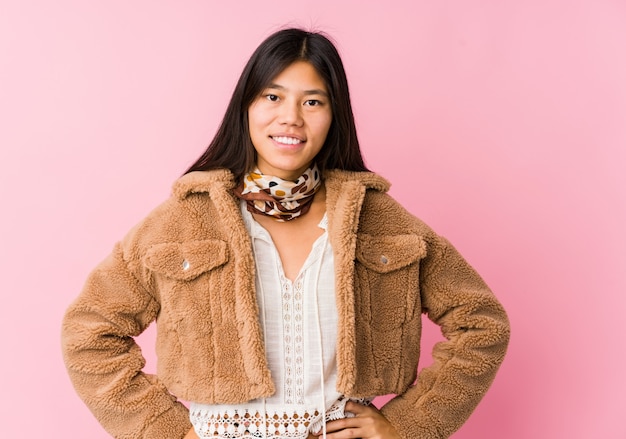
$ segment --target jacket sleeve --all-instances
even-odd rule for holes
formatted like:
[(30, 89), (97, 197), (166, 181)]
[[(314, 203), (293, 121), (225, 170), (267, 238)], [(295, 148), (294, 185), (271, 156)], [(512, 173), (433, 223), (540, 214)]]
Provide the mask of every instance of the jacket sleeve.
[(434, 237), (431, 242), (427, 257), (422, 261), (420, 286), (423, 309), (431, 320), (441, 327), (442, 333), (446, 340), (436, 344), (432, 352), (433, 364), (421, 371), (415, 384), (382, 407), (381, 412), (396, 428), (404, 439), (432, 439), (447, 438), (465, 422), (488, 389), (504, 357), (509, 340), (510, 328), (505, 311), (480, 277), (444, 238)]
[(155, 318), (159, 309), (158, 303), (131, 271), (119, 243), (110, 256), (91, 273), (81, 294), (66, 312), (62, 327), (62, 345), (65, 364), (77, 392), (105, 429), (115, 438), (183, 438), (191, 427), (187, 409), (171, 395), (162, 383), (154, 376), (141, 372), (145, 362), (140, 349), (133, 338), (141, 333)]

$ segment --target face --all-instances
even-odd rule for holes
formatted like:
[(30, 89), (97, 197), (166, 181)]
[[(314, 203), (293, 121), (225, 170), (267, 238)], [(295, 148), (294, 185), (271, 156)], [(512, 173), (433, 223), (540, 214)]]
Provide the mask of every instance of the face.
[(304, 61), (297, 61), (278, 74), (253, 102), (248, 109), (248, 115), (250, 136), (257, 154), (257, 166), (262, 173), (288, 180), (295, 180), (306, 170), (323, 146), (332, 122), (332, 111), (327, 88), (323, 80), (311, 64)]

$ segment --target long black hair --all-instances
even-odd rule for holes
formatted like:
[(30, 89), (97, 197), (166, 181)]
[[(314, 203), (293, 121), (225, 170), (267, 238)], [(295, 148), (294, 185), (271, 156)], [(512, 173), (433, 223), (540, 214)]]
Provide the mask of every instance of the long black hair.
[(296, 61), (305, 61), (311, 64), (324, 81), (329, 92), (333, 119), (324, 145), (315, 159), (321, 171), (334, 168), (353, 171), (367, 171), (359, 146), (346, 76), (342, 61), (333, 43), (323, 33), (311, 32), (296, 28), (290, 28), (276, 32), (263, 41), (253, 54), (246, 65), (238, 81), (221, 124), (214, 138), (205, 151), (199, 158), (185, 173), (221, 168), (230, 169), (238, 182), (256, 163), (256, 153), (250, 138), (248, 120), (248, 108), (259, 95), (279, 73)]

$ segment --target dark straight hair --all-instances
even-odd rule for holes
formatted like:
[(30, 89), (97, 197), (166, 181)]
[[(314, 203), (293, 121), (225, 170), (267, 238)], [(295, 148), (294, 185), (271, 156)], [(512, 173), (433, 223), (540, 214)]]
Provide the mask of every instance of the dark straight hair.
[(276, 32), (263, 41), (253, 54), (246, 65), (238, 81), (221, 124), (215, 136), (203, 154), (185, 173), (222, 168), (230, 169), (238, 182), (254, 167), (256, 160), (256, 153), (249, 134), (248, 117), (248, 108), (260, 94), (280, 72), (296, 61), (305, 61), (310, 63), (325, 82), (330, 96), (332, 112), (332, 122), (325, 143), (315, 159), (321, 171), (334, 168), (352, 171), (367, 171), (360, 150), (350, 98), (347, 80), (342, 61), (333, 43), (324, 34), (295, 28), (290, 28)]

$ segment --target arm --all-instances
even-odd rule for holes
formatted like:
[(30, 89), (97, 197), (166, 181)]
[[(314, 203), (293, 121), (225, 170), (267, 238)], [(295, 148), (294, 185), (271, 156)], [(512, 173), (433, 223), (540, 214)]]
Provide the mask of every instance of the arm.
[(489, 387), (503, 359), (509, 339), (509, 324), (505, 311), (479, 276), (446, 240), (435, 237), (423, 262), (420, 284), (423, 307), (429, 318), (440, 326), (446, 341), (437, 344), (433, 350), (433, 364), (421, 371), (415, 384), (404, 393), (391, 400), (380, 411), (391, 422), (404, 439), (447, 438), (462, 425), (477, 405)]
[(133, 337), (141, 333), (155, 318), (159, 309), (159, 303), (146, 290), (132, 273), (120, 246), (116, 245), (114, 252), (91, 273), (81, 294), (66, 312), (62, 328), (62, 342), (64, 358), (71, 380), (80, 396), (106, 430), (116, 438), (183, 438), (190, 428), (187, 409), (174, 398), (156, 377), (142, 372), (145, 361)]

